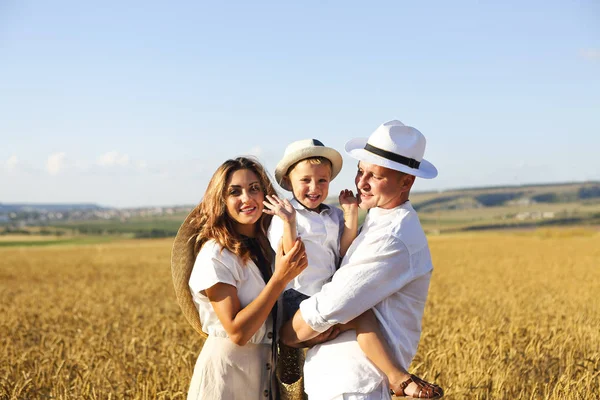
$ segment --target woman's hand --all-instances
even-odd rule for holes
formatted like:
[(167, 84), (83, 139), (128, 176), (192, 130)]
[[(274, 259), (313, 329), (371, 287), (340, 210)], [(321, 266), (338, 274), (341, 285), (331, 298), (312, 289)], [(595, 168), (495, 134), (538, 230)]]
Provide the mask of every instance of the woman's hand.
[(223, 283), (218, 283), (206, 290), (206, 294), (210, 301), (213, 308), (229, 337), (233, 342), (241, 346), (245, 345), (258, 330), (267, 319), (271, 310), (284, 290), (287, 284), (306, 268), (307, 262), (304, 246), (301, 240), (297, 239), (292, 248), (286, 255), (283, 251), (283, 245), (279, 243), (275, 264), (275, 270), (273, 275), (259, 295), (243, 308), (238, 297), (237, 287)]
[(270, 215), (276, 215), (284, 221), (291, 224), (295, 224), (296, 218), (296, 212), (294, 208), (289, 201), (290, 200), (285, 199), (281, 200), (276, 196), (267, 195), (266, 198), (268, 201), (263, 201), (264, 207), (263, 212)]
[(273, 278), (280, 280), (286, 285), (303, 271), (307, 267), (308, 263), (304, 245), (299, 237), (295, 241), (293, 246), (287, 254), (284, 254), (282, 241), (279, 242), (275, 263), (275, 272), (274, 270)]

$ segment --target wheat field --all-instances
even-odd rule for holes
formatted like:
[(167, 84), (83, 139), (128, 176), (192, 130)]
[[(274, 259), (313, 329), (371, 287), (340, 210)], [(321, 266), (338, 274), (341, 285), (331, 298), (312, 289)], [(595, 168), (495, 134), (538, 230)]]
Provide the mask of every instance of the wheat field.
[[(589, 229), (465, 234), (433, 236), (429, 237), (435, 268), (424, 318), (422, 340), (411, 371), (444, 387), (447, 399), (600, 399), (600, 232)], [(0, 399), (183, 399), (203, 340), (187, 325), (177, 306), (170, 276), (170, 240), (131, 240), (97, 245), (0, 248)]]

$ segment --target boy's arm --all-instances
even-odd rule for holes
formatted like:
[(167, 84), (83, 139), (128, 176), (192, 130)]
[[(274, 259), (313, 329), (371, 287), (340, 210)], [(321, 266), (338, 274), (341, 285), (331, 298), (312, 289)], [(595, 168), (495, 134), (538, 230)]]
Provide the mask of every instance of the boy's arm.
[(343, 211), (344, 219), (344, 228), (340, 240), (340, 257), (344, 257), (353, 240), (356, 238), (358, 231), (358, 207), (357, 200), (352, 191), (348, 190), (342, 190), (339, 197), (339, 201)]
[[(413, 384), (407, 387), (405, 382), (412, 377), (405, 368), (401, 365), (391, 356), (392, 352), (387, 341), (384, 336), (379, 323), (372, 309), (370, 309), (346, 324), (336, 325), (340, 332), (350, 329), (356, 330), (358, 344), (369, 360), (387, 376), (390, 389), (396, 394), (404, 393), (409, 396), (414, 396), (416, 392), (419, 396), (421, 391), (432, 394), (443, 395), (443, 390), (438, 386), (425, 382), (421, 386)], [(406, 390), (412, 385), (411, 394)]]
[(296, 220), (296, 211), (287, 199), (282, 200), (275, 196), (266, 195), (267, 200), (262, 202), (265, 206), (263, 212), (272, 215), (276, 215), (283, 221), (283, 231), (281, 240), (282, 240), (284, 254), (288, 253), (294, 245), (297, 237)]
[(284, 254), (286, 254), (290, 251), (294, 244), (296, 240), (297, 236), (297, 232), (295, 214), (293, 220), (283, 220), (284, 224), (283, 225), (283, 233), (282, 238)]

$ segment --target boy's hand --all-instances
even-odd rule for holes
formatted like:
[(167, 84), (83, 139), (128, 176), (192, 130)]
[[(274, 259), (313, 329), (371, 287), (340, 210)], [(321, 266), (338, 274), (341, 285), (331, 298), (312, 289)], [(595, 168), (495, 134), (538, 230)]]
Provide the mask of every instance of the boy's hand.
[(273, 196), (267, 195), (266, 198), (269, 201), (263, 201), (264, 207), (263, 212), (272, 215), (276, 215), (281, 218), (284, 222), (291, 223), (295, 223), (296, 217), (296, 212), (290, 202), (286, 199), (281, 200), (277, 196)]
[(340, 193), (339, 198), (339, 202), (345, 215), (347, 214), (351, 214), (358, 211), (358, 202), (356, 198), (351, 190), (344, 189)]

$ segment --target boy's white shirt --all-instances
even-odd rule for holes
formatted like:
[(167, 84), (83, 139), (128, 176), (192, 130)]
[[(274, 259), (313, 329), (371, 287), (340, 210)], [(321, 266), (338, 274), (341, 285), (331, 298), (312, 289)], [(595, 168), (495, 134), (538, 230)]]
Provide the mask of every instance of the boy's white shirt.
[[(296, 221), (297, 235), (301, 237), (306, 249), (308, 261), (308, 267), (292, 281), (288, 285), (285, 289), (294, 289), (310, 297), (320, 291), (321, 287), (331, 279), (340, 260), (340, 241), (344, 226), (343, 213), (341, 209), (323, 204), (323, 209), (319, 212), (310, 211), (294, 198), (289, 201), (296, 211)], [(283, 234), (284, 223), (278, 216), (274, 216), (268, 231), (268, 238), (275, 252)]]

